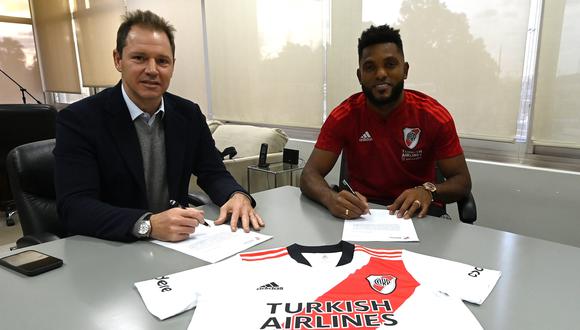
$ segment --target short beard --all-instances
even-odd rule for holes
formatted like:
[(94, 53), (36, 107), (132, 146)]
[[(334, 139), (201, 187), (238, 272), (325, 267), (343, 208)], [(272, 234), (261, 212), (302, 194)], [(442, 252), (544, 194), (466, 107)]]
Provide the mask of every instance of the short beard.
[(368, 101), (376, 107), (381, 108), (385, 106), (394, 105), (399, 99), (403, 91), (404, 87), (404, 81), (401, 81), (400, 83), (392, 87), (391, 95), (387, 99), (381, 100), (377, 99), (373, 94), (371, 89), (368, 88), (363, 85), (361, 85), (363, 93), (364, 93)]

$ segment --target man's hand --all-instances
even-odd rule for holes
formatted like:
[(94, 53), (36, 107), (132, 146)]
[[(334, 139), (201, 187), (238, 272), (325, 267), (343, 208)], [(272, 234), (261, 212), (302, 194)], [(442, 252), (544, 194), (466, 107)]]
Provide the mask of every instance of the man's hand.
[(344, 219), (355, 219), (360, 217), (361, 215), (369, 213), (369, 208), (368, 203), (366, 197), (359, 193), (355, 192), (356, 196), (346, 190), (337, 193), (333, 192), (332, 198), (326, 205), (330, 212), (336, 217)]
[(416, 187), (405, 190), (393, 203), (387, 207), (391, 215), (396, 214), (398, 218), (404, 217), (406, 219), (410, 219), (419, 210), (418, 218), (423, 218), (427, 213), (432, 200), (432, 196), (430, 192), (421, 187)]
[(155, 239), (174, 242), (183, 240), (189, 238), (189, 235), (193, 233), (199, 224), (204, 222), (204, 211), (193, 208), (187, 208), (183, 209), (179, 208), (172, 208), (161, 213), (153, 214), (150, 218), (152, 228), (150, 237)]
[(220, 209), (220, 214), (214, 223), (217, 225), (223, 224), (227, 219), (228, 214), (231, 214), (231, 219), (230, 224), (232, 231), (236, 231), (238, 227), (238, 221), (241, 219), (243, 229), (246, 233), (250, 231), (250, 221), (254, 230), (260, 230), (260, 228), (265, 226), (265, 224), (261, 218), (251, 205), (250, 199), (242, 193), (235, 193)]

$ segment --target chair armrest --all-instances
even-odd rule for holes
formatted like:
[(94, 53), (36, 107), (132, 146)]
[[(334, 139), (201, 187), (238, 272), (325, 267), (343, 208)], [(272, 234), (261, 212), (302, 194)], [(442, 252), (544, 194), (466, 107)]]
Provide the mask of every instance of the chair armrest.
[(457, 201), (458, 208), (458, 212), (460, 220), (465, 223), (473, 224), (477, 219), (477, 211), (475, 201), (471, 191), (468, 196), (461, 200)]
[(35, 245), (56, 240), (61, 239), (58, 236), (51, 233), (46, 232), (42, 232), (42, 233), (33, 234), (24, 236), (17, 240), (16, 245), (18, 249)]
[(191, 205), (195, 206), (199, 206), (209, 204), (211, 203), (211, 199), (205, 194), (201, 192), (189, 192), (188, 195), (188, 203)]

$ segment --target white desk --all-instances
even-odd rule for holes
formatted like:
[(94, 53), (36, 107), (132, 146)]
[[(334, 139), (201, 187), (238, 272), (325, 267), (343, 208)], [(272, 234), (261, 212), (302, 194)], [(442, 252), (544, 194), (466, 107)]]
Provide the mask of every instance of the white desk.
[[(189, 311), (164, 321), (159, 321), (147, 312), (133, 284), (134, 282), (205, 265), (204, 261), (146, 242), (120, 243), (79, 236), (39, 245), (33, 248), (64, 260), (65, 265), (59, 269), (31, 278), (2, 269), (0, 271), (0, 329), (186, 329), (193, 312)], [(550, 242), (485, 228), (433, 218), (428, 218), (414, 222), (421, 243), (362, 243), (371, 247), (403, 248), (417, 252), (503, 271), (498, 284), (482, 306), (467, 304), (485, 329), (572, 329), (580, 325), (580, 286), (578, 282), (580, 267), (580, 249)], [(308, 245), (333, 244), (340, 240), (343, 220), (334, 218), (323, 208), (301, 195), (299, 189), (291, 186), (253, 194), (258, 204), (258, 210), (267, 223), (263, 232), (275, 237), (252, 250), (284, 246), (295, 242)], [(211, 218), (217, 216), (217, 207), (206, 207), (206, 217)]]

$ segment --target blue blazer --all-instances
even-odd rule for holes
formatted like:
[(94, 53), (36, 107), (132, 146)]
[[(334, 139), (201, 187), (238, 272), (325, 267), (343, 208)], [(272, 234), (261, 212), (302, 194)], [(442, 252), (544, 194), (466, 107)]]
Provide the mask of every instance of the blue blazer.
[[(138, 137), (122, 94), (121, 83), (73, 104), (58, 113), (56, 126), (55, 167), (55, 181), (59, 219), (64, 223), (69, 233), (100, 237), (105, 239), (123, 241), (135, 241), (132, 230), (135, 223), (148, 209), (143, 164)], [(166, 163), (169, 197), (187, 206), (188, 186), (191, 174), (198, 176), (198, 184), (216, 204), (223, 205), (235, 191), (245, 191), (225, 168), (200, 108), (197, 104), (166, 92), (164, 96), (165, 108), (164, 121), (166, 152)]]

